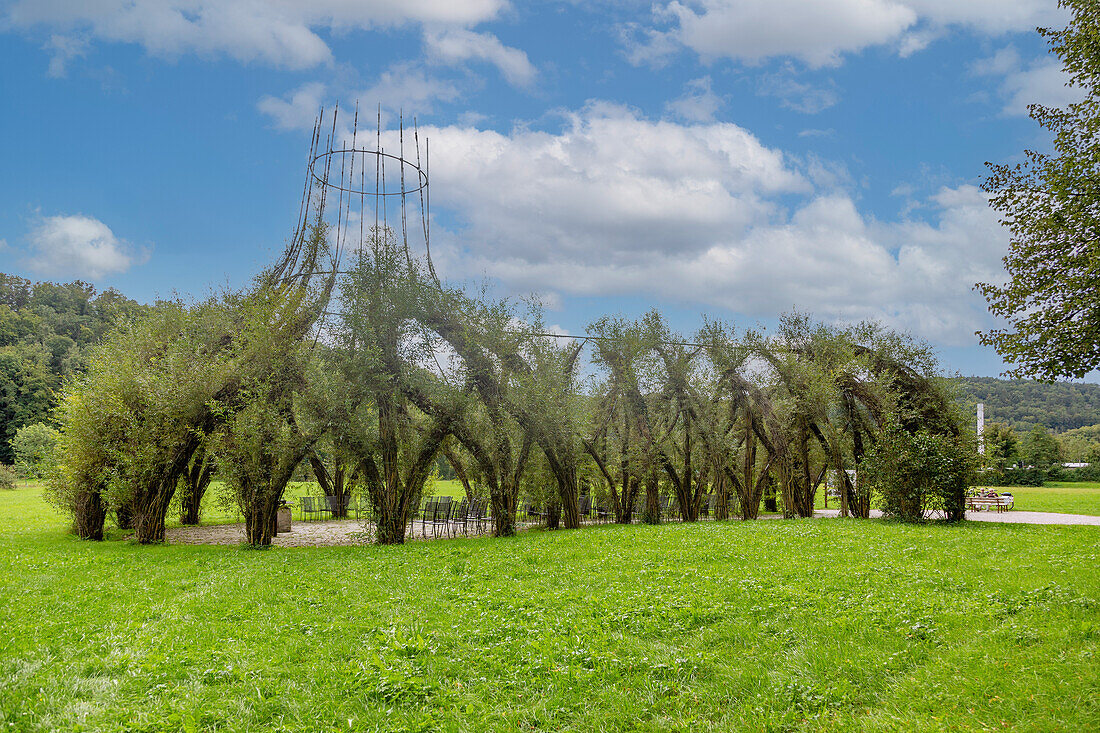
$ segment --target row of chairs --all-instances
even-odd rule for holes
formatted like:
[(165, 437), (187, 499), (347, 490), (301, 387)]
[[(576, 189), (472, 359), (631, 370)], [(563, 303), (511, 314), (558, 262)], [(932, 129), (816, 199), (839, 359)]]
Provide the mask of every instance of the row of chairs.
[(333, 496), (302, 496), (300, 507), (304, 519), (313, 519), (317, 517), (354, 514), (357, 520), (370, 514), (370, 506), (368, 501), (362, 497), (345, 496), (341, 497)]
[[(410, 535), (419, 526), (421, 536), (454, 536), (486, 533), (491, 525), (490, 507), (487, 500), (457, 500), (447, 495), (426, 498), (421, 505), (411, 513), (409, 521)], [(302, 496), (301, 509), (304, 520), (340, 514), (353, 515), (358, 520), (371, 517), (370, 503), (363, 497)], [(613, 522), (616, 516), (610, 504), (594, 504), (590, 494), (578, 497), (578, 509), (582, 522), (595, 523)], [(516, 519), (539, 524), (547, 519), (546, 509), (526, 502), (520, 508)], [(671, 519), (679, 516), (679, 503), (675, 497), (662, 496), (659, 507), (662, 517)], [(716, 494), (708, 494), (700, 508), (700, 519), (706, 519), (713, 516), (717, 500)], [(632, 511), (632, 518), (637, 521), (644, 515), (646, 499), (644, 495), (638, 497)]]
[(430, 529), (433, 537), (446, 536), (454, 537), (461, 533), (465, 536), (487, 533), (491, 520), (488, 502), (484, 500), (470, 500), (464, 499), (457, 501), (447, 495), (438, 497), (428, 497), (418, 509), (411, 514), (409, 527), (410, 534), (414, 534), (415, 527), (419, 523), (421, 536), (427, 536)]

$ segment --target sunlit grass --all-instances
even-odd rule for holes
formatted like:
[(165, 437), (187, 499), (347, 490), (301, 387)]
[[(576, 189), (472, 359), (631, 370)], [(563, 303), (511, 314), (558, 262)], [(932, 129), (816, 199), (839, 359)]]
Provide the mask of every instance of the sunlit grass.
[(1013, 494), (1015, 511), (1029, 511), (1063, 513), (1100, 516), (1100, 483), (1049, 482), (1044, 487), (993, 487), (997, 492)]
[(1100, 574), (1096, 570), (1100, 532), (1091, 527), (895, 525), (878, 521), (822, 520), (677, 524), (525, 533), (517, 538), (444, 540), (403, 546), (251, 550), (208, 546), (138, 546), (125, 541), (82, 542), (65, 534), (65, 522), (40, 501), (35, 487), (0, 494), (0, 731), (64, 731), (607, 730), (1094, 730), (1100, 727)]

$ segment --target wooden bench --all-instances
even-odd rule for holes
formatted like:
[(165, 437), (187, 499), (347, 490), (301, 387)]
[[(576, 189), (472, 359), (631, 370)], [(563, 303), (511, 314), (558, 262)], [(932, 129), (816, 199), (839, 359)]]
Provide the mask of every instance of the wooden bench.
[(1000, 495), (998, 496), (979, 496), (967, 497), (967, 509), (981, 510), (996, 509), (996, 511), (1002, 512), (1012, 508), (1014, 501), (1012, 495)]

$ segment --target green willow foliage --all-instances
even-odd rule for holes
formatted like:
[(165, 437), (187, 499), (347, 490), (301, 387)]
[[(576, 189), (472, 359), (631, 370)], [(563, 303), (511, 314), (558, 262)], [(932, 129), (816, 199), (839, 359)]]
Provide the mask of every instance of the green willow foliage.
[[(166, 514), (181, 482), (207, 455), (215, 459), (229, 499), (243, 512), (250, 544), (270, 544), (284, 487), (300, 463), (321, 460), (316, 446), (332, 445), (353, 490), (371, 504), (378, 543), (401, 543), (440, 453), (475, 492), (489, 496), (496, 535), (511, 535), (521, 492), (551, 527), (578, 528), (583, 502), (612, 511), (617, 521), (660, 521), (662, 496), (681, 519), (692, 523), (708, 512), (754, 519), (762, 501), (792, 516), (812, 516), (816, 493), (827, 473), (841, 478), (841, 511), (867, 518), (872, 504), (871, 484), (849, 477), (872, 459), (883, 461), (883, 440), (902, 451), (907, 437), (935, 448), (942, 439), (960, 447), (967, 439), (929, 346), (869, 322), (843, 329), (815, 322), (805, 314), (784, 315), (774, 336), (736, 332), (733, 327), (710, 321), (689, 338), (674, 331), (656, 310), (633, 322), (604, 318), (592, 325), (595, 344), (549, 338), (537, 305), (521, 319), (514, 302), (477, 297), (434, 281), (389, 232), (379, 232), (360, 253), (332, 301), (340, 310), (322, 330), (320, 317), (334, 290), (259, 278), (254, 288), (193, 305), (161, 304), (148, 315), (113, 331), (94, 352), (86, 374), (70, 382), (58, 414), (61, 457), (49, 485), (52, 498), (73, 515), (80, 536), (100, 539), (108, 510), (143, 543), (164, 541)], [(958, 483), (958, 470), (946, 460), (921, 467), (919, 495), (905, 507), (943, 508), (956, 519), (958, 505), (944, 486)], [(323, 250), (323, 228), (315, 227), (317, 250)]]

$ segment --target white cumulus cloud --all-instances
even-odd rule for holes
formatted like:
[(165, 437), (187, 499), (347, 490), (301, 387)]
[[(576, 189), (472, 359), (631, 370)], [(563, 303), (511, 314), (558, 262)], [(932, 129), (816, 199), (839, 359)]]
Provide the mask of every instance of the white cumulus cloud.
[(145, 252), (139, 252), (125, 241), (118, 239), (107, 225), (95, 218), (82, 215), (61, 215), (44, 218), (33, 227), (27, 236), (31, 249), (27, 261), (28, 267), (42, 274), (81, 277), (96, 280), (110, 274), (124, 272), (145, 256)]
[(472, 60), (479, 60), (495, 65), (507, 81), (514, 86), (528, 87), (535, 81), (536, 71), (525, 53), (518, 49), (506, 46), (492, 33), (477, 33), (469, 30), (452, 28), (441, 30), (432, 30), (425, 33), (425, 44), (430, 56), (438, 62), (455, 65)]
[(987, 35), (1033, 30), (1037, 25), (1058, 25), (1065, 15), (1051, 0), (832, 0), (677, 0), (655, 7), (655, 26), (639, 33), (643, 40), (628, 43), (628, 57), (637, 62), (665, 57), (676, 47), (685, 47), (705, 58), (729, 57), (753, 64), (772, 57), (796, 57), (812, 68), (839, 64), (844, 55), (879, 45), (894, 45), (902, 56), (919, 51), (949, 27), (959, 27)]
[(371, 104), (381, 104), (384, 111), (403, 111), (406, 116), (430, 112), (436, 102), (449, 102), (459, 97), (459, 88), (451, 81), (433, 76), (422, 68), (412, 63), (400, 63), (392, 66), (381, 74), (371, 87), (353, 94), (352, 98)]
[(1083, 100), (1084, 94), (1080, 88), (1068, 86), (1069, 76), (1064, 72), (1058, 59), (1049, 56), (1025, 61), (1014, 47), (1007, 46), (990, 57), (981, 59), (970, 66), (974, 76), (1001, 77), (998, 94), (1004, 104), (1002, 112), (1006, 115), (1027, 115), (1029, 105), (1036, 104), (1052, 107), (1060, 107)]
[(768, 317), (795, 306), (838, 321), (877, 318), (945, 344), (969, 342), (974, 331), (987, 325), (985, 303), (972, 289), (973, 283), (997, 278), (1007, 240), (982, 192), (973, 186), (946, 187), (923, 203), (924, 218), (882, 222), (861, 212), (854, 198), (843, 190), (843, 176), (821, 177), (821, 161), (800, 161), (765, 145), (745, 129), (726, 123), (681, 124), (646, 119), (629, 109), (598, 102), (569, 115), (558, 133), (518, 129), (508, 134), (456, 126), (420, 130), (432, 139), (432, 201), (438, 220), (444, 208), (457, 224), (432, 229), (436, 264), (448, 277), (495, 277), (519, 291), (605, 296), (636, 295), (726, 309), (753, 317)]
[(713, 121), (717, 112), (723, 103), (722, 98), (713, 91), (711, 77), (705, 76), (688, 82), (683, 95), (667, 104), (666, 108), (674, 115), (690, 122), (706, 122)]
[(317, 81), (303, 85), (284, 98), (273, 97), (269, 95), (261, 98), (257, 105), (259, 111), (271, 117), (278, 128), (286, 130), (295, 129), (311, 129), (315, 122), (326, 92), (326, 85)]
[(186, 53), (223, 55), (245, 62), (256, 62), (291, 68), (306, 68), (331, 61), (331, 49), (318, 32), (398, 26), (411, 23), (467, 26), (494, 18), (506, 5), (506, 0), (405, 0), (399, 3), (385, 0), (149, 0), (17, 0), (0, 12), (0, 26), (29, 30), (43, 28), (58, 33), (78, 33), (87, 38), (111, 42), (137, 43), (156, 56), (174, 56)]

